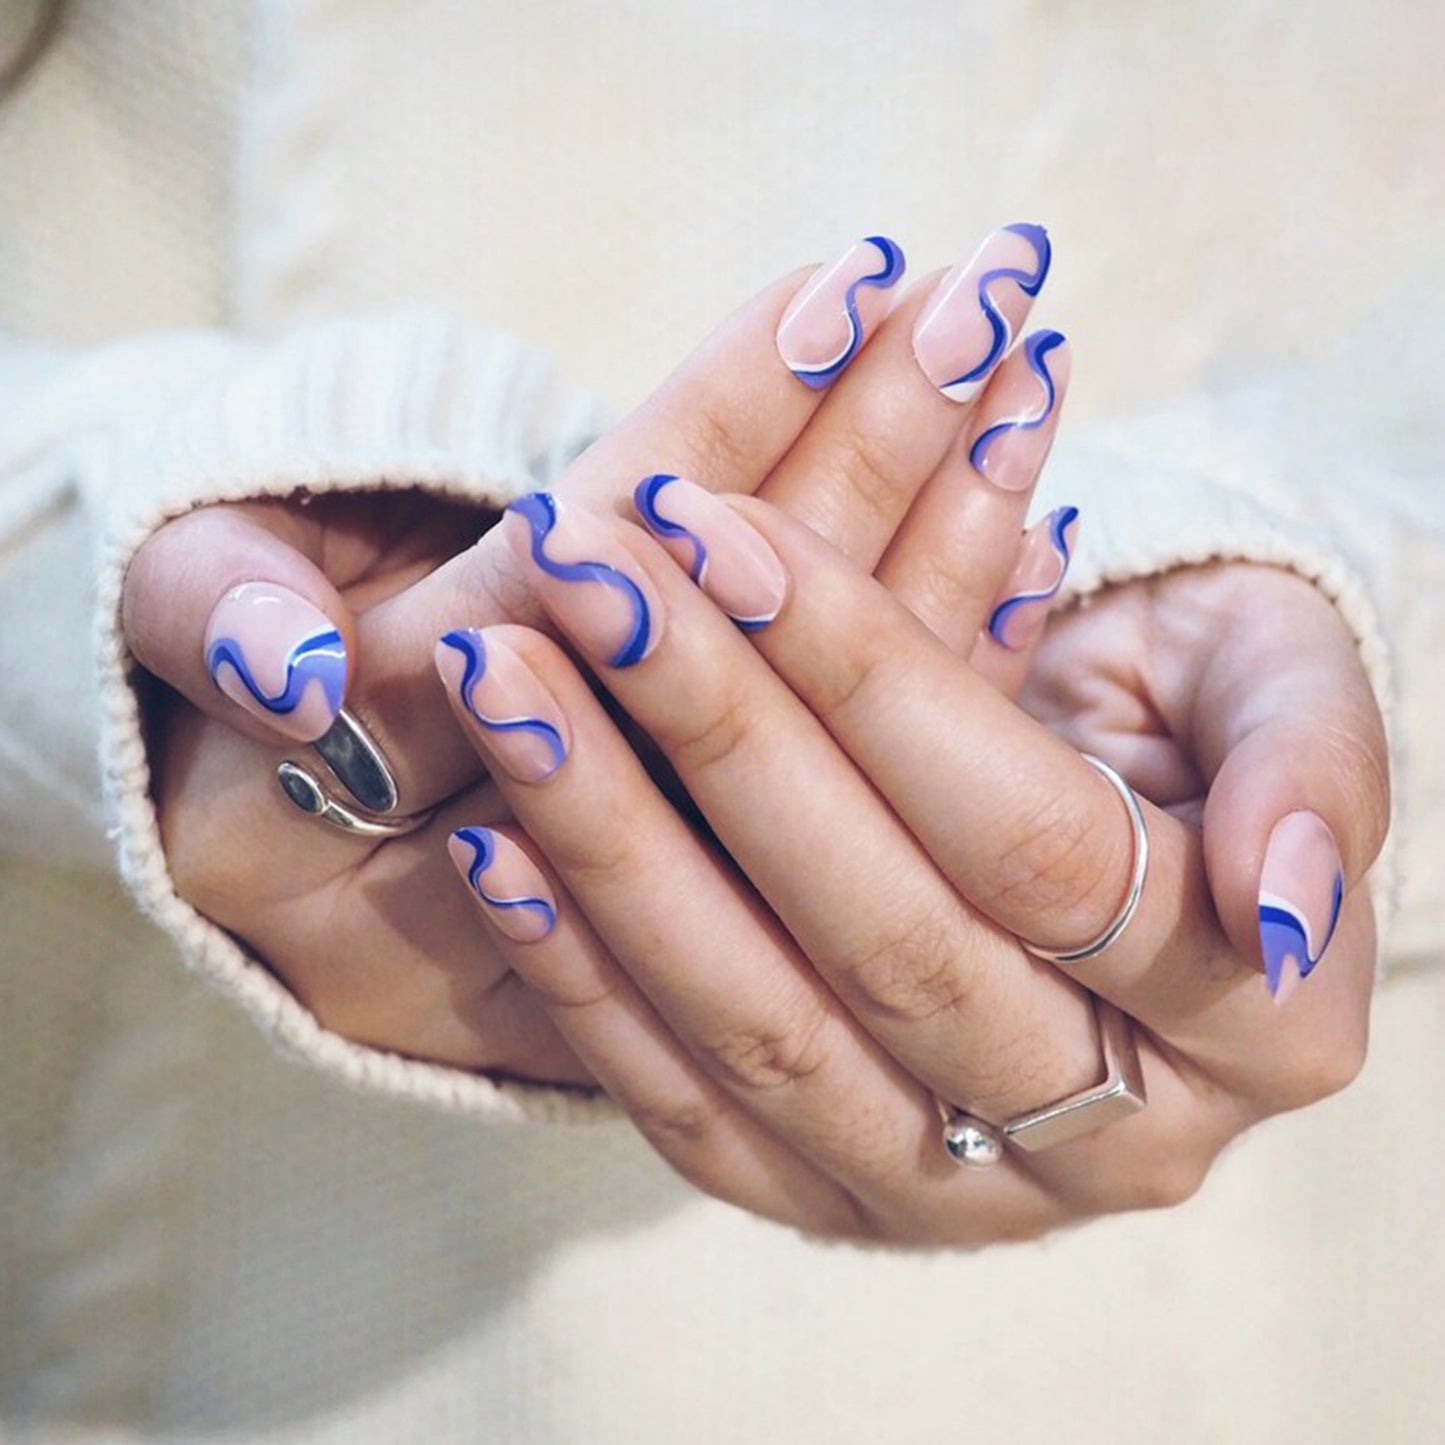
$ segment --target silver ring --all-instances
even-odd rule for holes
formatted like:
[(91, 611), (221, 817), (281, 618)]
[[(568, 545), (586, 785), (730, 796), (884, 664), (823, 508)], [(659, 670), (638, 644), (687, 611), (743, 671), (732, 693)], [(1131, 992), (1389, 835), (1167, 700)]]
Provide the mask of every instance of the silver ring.
[(399, 795), (390, 765), (378, 745), (354, 715), (342, 708), (329, 730), (311, 745), (356, 803), (355, 807), (336, 799), (314, 771), (289, 759), (277, 767), (277, 779), (285, 796), (302, 812), (354, 837), (389, 838), (410, 834), (430, 819), (431, 811), (388, 818), (398, 805)]
[(1131, 876), (1126, 895), (1118, 911), (1105, 928), (1095, 939), (1080, 947), (1055, 951), (1020, 939), (1021, 946), (1032, 955), (1051, 962), (1066, 964), (1081, 963), (1095, 958), (1115, 942), (1133, 919), (1143, 893), (1149, 862), (1149, 841), (1145, 818), (1136, 794), (1124, 778), (1106, 762), (1090, 754), (1080, 753), (1083, 760), (1100, 772), (1123, 801), (1130, 821), (1133, 844)]
[(998, 1126), (937, 1100), (943, 1123), (942, 1137), (945, 1148), (958, 1164), (972, 1168), (992, 1167), (1001, 1158), (1006, 1144), (1030, 1152), (1038, 1152), (1075, 1139), (1143, 1110), (1148, 1105), (1144, 1081), (1130, 1019), (1117, 1008), (1095, 994), (1093, 1001), (1104, 1071), (1103, 1081), (1091, 1088), (1013, 1118)]

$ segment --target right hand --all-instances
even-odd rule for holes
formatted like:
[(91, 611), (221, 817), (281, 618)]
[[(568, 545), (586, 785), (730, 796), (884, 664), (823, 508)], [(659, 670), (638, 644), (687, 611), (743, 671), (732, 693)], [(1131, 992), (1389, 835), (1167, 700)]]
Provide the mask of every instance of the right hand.
[[(326, 1028), (357, 1042), (440, 1063), (560, 1084), (594, 1082), (532, 996), (478, 931), (447, 854), (446, 837), (456, 825), (505, 821), (507, 809), (454, 720), (432, 668), (436, 639), (449, 630), (508, 621), (542, 624), (508, 549), (487, 533), (490, 513), (413, 493), (395, 492), (206, 507), (161, 527), (140, 549), (127, 572), (122, 614), (131, 651), (168, 688), (155, 689), (148, 719), (155, 801), (171, 874), (179, 893), (263, 960)], [(1057, 424), (1057, 403), (1043, 426), (1018, 435), (1002, 486), (985, 479), (968, 462), (972, 443), (995, 423), (1038, 407), (1041, 388), (1021, 346), (992, 374), (984, 391), (961, 402), (940, 393), (945, 357), (931, 356), (931, 382), (914, 356), (914, 323), (950, 291), (958, 330), (932, 329), (958, 353), (958, 375), (991, 349), (991, 327), (977, 303), (978, 263), (959, 287), (927, 277), (885, 318), (890, 291), (864, 286), (856, 294), (867, 346), (827, 391), (801, 385), (781, 359), (775, 336), (791, 302), (826, 272), (796, 272), (763, 291), (719, 329), (650, 399), (567, 468), (555, 489), (590, 506), (625, 510), (639, 476), (671, 470), (719, 491), (754, 492), (798, 518), (875, 574), (949, 646), (966, 657), (1017, 559), (1027, 501)], [(398, 774), (402, 813), (437, 810), (423, 829), (381, 844), (349, 838), (297, 813), (276, 787), (275, 764), (328, 726), (342, 685), (346, 704), (376, 738)], [(331, 704), (315, 681), (292, 713), (278, 714), (247, 698), (236, 666), (220, 662), (221, 691), (207, 666), (208, 645), (233, 635), (259, 673), (262, 694), (278, 695), (290, 647), (331, 624), (340, 637), (315, 653), (318, 670), (335, 674)], [(1005, 276), (988, 293), (1019, 335), (1032, 298)], [(983, 265), (1025, 266), (1033, 249), (1018, 236), (999, 232)], [(1049, 365), (1060, 399), (1068, 378), (1067, 350), (1055, 349)], [(821, 295), (817, 311), (842, 327), (841, 294)], [(876, 247), (854, 250), (854, 277), (881, 260)], [(826, 324), (815, 344), (831, 348)]]

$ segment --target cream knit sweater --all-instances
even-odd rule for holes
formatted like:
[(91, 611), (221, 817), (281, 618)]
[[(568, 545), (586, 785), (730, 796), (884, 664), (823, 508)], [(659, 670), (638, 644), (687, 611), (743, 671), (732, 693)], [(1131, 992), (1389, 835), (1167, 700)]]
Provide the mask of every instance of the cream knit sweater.
[[(1311, 7), (1089, 5), (628, 0), (604, 8), (497, 0), (115, 0), (74, 7), (65, 30), (0, 122), (0, 1144), (0, 1439), (324, 1441), (1111, 1440), (1372, 1442), (1445, 1438), (1438, 1378), (1445, 1262), (1432, 1230), (1445, 1167), (1432, 1105), (1445, 1086), (1445, 913), (1436, 878), (1445, 827), (1445, 758), (1434, 741), (1445, 701), (1445, 425), (1440, 410), (1441, 104), (1435, 70), (1445, 27), (1429, 4), (1325, 0)], [(1374, 880), (1390, 930), (1372, 1066), (1348, 1095), (1257, 1131), (1185, 1211), (1110, 1221), (1034, 1248), (918, 1257), (818, 1246), (689, 1194), (601, 1104), (403, 1060), (327, 1034), (271, 974), (174, 896), (159, 843), (115, 608), (126, 559), (161, 519), (215, 498), (408, 483), (495, 502), (547, 478), (607, 413), (563, 374), (628, 405), (722, 312), (775, 273), (879, 225), (902, 238), (921, 271), (995, 221), (1047, 219), (1060, 257), (1046, 306), (1078, 347), (1078, 384), (1048, 485), (1089, 517), (1074, 593), (1210, 556), (1252, 557), (1301, 570), (1341, 607), (1388, 708), (1397, 757), (1398, 827)], [(147, 924), (110, 876), (113, 845)]]

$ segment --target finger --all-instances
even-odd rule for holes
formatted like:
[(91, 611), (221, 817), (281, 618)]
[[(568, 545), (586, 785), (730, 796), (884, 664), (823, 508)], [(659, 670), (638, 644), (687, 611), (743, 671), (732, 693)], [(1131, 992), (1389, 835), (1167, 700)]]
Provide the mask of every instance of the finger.
[(1055, 509), (1026, 532), (1015, 554), (1013, 569), (998, 588), (987, 608), (984, 625), (975, 635), (969, 657), (971, 667), (1006, 697), (1015, 697), (1022, 686), (1046, 626), (1048, 615), (1065, 579), (1076, 546), (1080, 515), (1077, 508), (1068, 505)]
[(703, 1071), (600, 940), (559, 880), (549, 876), (514, 831), (466, 825), (451, 834), (449, 851), (498, 953), (543, 1005), (561, 1035), (594, 1078), (629, 1115), (642, 1134), (681, 1175), (700, 1189), (758, 1214), (800, 1227), (840, 1234), (867, 1232), (854, 1202), (840, 1186), (745, 1111)]
[[(1044, 283), (1052, 254), (1043, 228), (1020, 224), (993, 232), (972, 257), (941, 277), (928, 278), (886, 321), (873, 345), (833, 390), (814, 421), (757, 494), (800, 519), (870, 571), (875, 568), (919, 490), (943, 460), (968, 418), (973, 402), (1001, 362)], [(715, 490), (737, 490), (700, 475), (677, 469)]]
[(213, 506), (190, 513), (163, 526), (140, 547), (127, 570), (122, 599), (122, 621), (127, 644), (138, 661), (204, 712), (261, 742), (312, 741), (328, 729), (345, 699), (356, 631), (348, 608), (320, 568), (294, 545), (295, 533), (283, 509), (271, 506)]
[[(533, 560), (540, 596), (570, 641), (602, 670), (607, 688), (664, 753), (691, 797), (822, 977), (883, 1046), (930, 1089), (1005, 1117), (1028, 1106), (1051, 1084), (1055, 1098), (1091, 1082), (1096, 1056), (1090, 1013), (1079, 992), (1046, 967), (1025, 961), (1014, 942), (986, 925), (939, 874), (920, 847), (814, 719), (737, 634), (641, 537), (539, 496), (519, 500), (502, 527)], [(748, 597), (744, 585), (767, 576), (765, 555), (746, 556), (733, 544), (747, 528), (724, 529), (737, 518), (710, 493), (674, 479), (663, 490), (667, 506), (689, 538), (706, 537), (705, 583), (745, 625), (764, 627), (779, 598), (773, 589)], [(832, 852), (840, 865), (821, 874), (807, 862)], [(806, 802), (782, 807), (781, 800), (797, 797), (799, 779), (806, 779)]]
[[(746, 885), (694, 836), (659, 793), (574, 666), (546, 639), (516, 627), (487, 628), (482, 640), (489, 656), (509, 652), (566, 712), (572, 748), (564, 764), (545, 780), (535, 783), (511, 776), (496, 733), (475, 734), (519, 821), (604, 945), (705, 1075), (748, 1113), (847, 1189), (869, 1214), (921, 1227), (960, 1207), (958, 1172), (938, 1143), (938, 1117), (927, 1092), (864, 1032)], [(1015, 1206), (1043, 1204), (1031, 1185), (1022, 1202), (1005, 1169), (993, 1183)], [(500, 892), (516, 897), (527, 891), (511, 880)]]
[[(664, 463), (735, 490), (752, 491), (793, 444), (827, 393), (817, 385), (801, 385), (788, 364), (802, 366), (807, 337), (835, 338), (840, 327), (848, 338), (849, 356), (834, 367), (835, 376), (860, 355), (873, 334), (903, 265), (899, 248), (882, 237), (855, 245), (835, 264), (779, 279), (725, 322), (645, 403), (575, 460), (560, 483), (567, 492), (602, 508), (625, 504), (638, 477)], [(421, 811), (476, 777), (476, 755), (449, 724), (447, 706), (429, 677), (435, 639), (463, 622), (480, 626), (508, 620), (542, 622), (505, 549), (486, 538), (404, 592), (368, 610), (359, 621), (360, 649), (351, 705), (393, 764), (403, 812)]]
[[(1102, 934), (1128, 891), (1135, 850), (1127, 814), (1108, 782), (1071, 749), (992, 690), (880, 587), (807, 530), (753, 499), (729, 499), (727, 506), (753, 523), (789, 573), (787, 600), (774, 622), (752, 638), (758, 650), (875, 786), (953, 886), (1004, 932), (1054, 950), (1075, 949)], [(1183, 1009), (1190, 1020), (1200, 1001), (1185, 985), (1189, 968), (1228, 952), (1209, 903), (1198, 834), (1145, 803), (1150, 845), (1150, 882), (1128, 931), (1082, 972), (1090, 987), (1161, 1031)]]
[(969, 654), (1019, 556), (1020, 540), (1031, 496), (1055, 435), (1071, 371), (1069, 347), (1057, 331), (1037, 331), (1002, 363), (977, 403), (964, 431), (915, 501), (875, 573), (879, 581), (955, 652)]
[(1256, 584), (1264, 611), (1232, 609), (1210, 642), (1190, 720), (1194, 749), (1210, 782), (1203, 830), (1211, 889), (1223, 924), (1242, 956), (1262, 963), (1271, 992), (1282, 1001), (1326, 959), (1347, 893), (1359, 883), (1382, 846), (1390, 816), (1388, 752), (1380, 712), (1352, 637), (1337, 611), (1306, 581), (1285, 572), (1263, 572)]

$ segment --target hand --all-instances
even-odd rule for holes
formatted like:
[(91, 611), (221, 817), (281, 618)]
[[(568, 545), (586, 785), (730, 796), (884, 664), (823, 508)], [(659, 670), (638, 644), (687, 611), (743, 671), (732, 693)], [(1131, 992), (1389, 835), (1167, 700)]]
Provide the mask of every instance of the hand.
[[(327, 1027), (354, 1040), (421, 1058), (547, 1080), (584, 1083), (589, 1077), (494, 947), (479, 938), (445, 860), (446, 821), (460, 809), (471, 821), (502, 822), (508, 812), (453, 720), (430, 663), (439, 636), (461, 623), (540, 618), (506, 548), (485, 531), (491, 515), (401, 493), (203, 509), (159, 530), (137, 555), (126, 580), (124, 622), (135, 656), (175, 691), (159, 690), (149, 719), (156, 800), (171, 873), (183, 897), (250, 947)], [(965, 649), (1014, 560), (1030, 489), (1053, 433), (1069, 363), (1055, 333), (1042, 333), (1000, 366), (999, 336), (1018, 334), (1046, 268), (1046, 244), (1031, 232), (995, 235), (969, 268), (924, 282), (884, 321), (891, 288), (869, 283), (855, 287), (860, 350), (830, 390), (799, 384), (779, 350), (799, 367), (849, 340), (842, 289), (863, 276), (891, 279), (896, 260), (888, 248), (865, 242), (831, 269), (783, 278), (732, 318), (639, 411), (598, 442), (559, 480), (559, 492), (604, 507), (621, 505), (639, 475), (660, 462), (731, 490), (756, 491), (817, 529), (878, 576), (950, 645)], [(381, 846), (356, 842), (297, 814), (275, 787), (284, 733), (301, 742), (325, 730), (341, 691), (398, 769), (403, 814), (441, 806), (433, 826)], [(299, 705), (278, 713), (287, 657), (306, 635)], [(270, 707), (251, 693), (232, 652), (272, 675), (252, 678)], [(978, 306), (977, 289), (990, 276), (988, 310)], [(1041, 411), (1037, 424), (999, 426)]]
[[(1364, 1056), (1374, 955), (1370, 900), (1356, 885), (1381, 843), (1387, 807), (1380, 721), (1348, 637), (1332, 609), (1300, 579), (1259, 568), (1221, 568), (1121, 590), (1050, 637), (1035, 696), (1063, 725), (1186, 816), (1208, 788), (1204, 829), (1145, 802), (1152, 853), (1148, 883), (1130, 928), (1077, 975), (1029, 955), (1018, 938), (1059, 950), (1098, 936), (1126, 891), (1133, 841), (1117, 796), (1071, 748), (989, 687), (878, 584), (807, 530), (765, 504), (689, 491), (666, 510), (706, 545), (713, 567), (703, 587), (730, 612), (777, 617), (746, 638), (686, 578), (691, 539), (654, 523), (667, 551), (636, 528), (525, 498), (503, 524), (549, 614), (627, 714), (659, 744), (740, 873), (718, 874), (709, 843), (680, 824), (576, 669), (553, 643), (519, 628), (487, 629), (537, 708), (571, 739), (567, 759), (545, 782), (509, 775), (500, 739), (472, 729), (525, 831), (466, 829), (454, 841), (455, 857), (511, 965), (542, 996), (574, 1050), (679, 1172), (720, 1198), (812, 1231), (927, 1243), (972, 1243), (1033, 1235), (1098, 1212), (1171, 1204), (1194, 1192), (1224, 1144), (1264, 1116), (1319, 1099), (1352, 1079)], [(941, 1149), (934, 1095), (997, 1122), (1097, 1083), (1099, 1056), (1085, 984), (1132, 1015), (1150, 1102), (1144, 1111), (1077, 1140), (979, 1172), (960, 1171)], [(1309, 981), (1279, 1006), (1261, 975), (1260, 878), (1307, 922)], [(645, 605), (650, 641), (634, 665), (615, 667), (596, 598), (621, 576)], [(1339, 862), (1318, 845), (1340, 839), (1344, 903), (1336, 921), (1330, 893)], [(603, 562), (607, 575), (560, 565)]]

